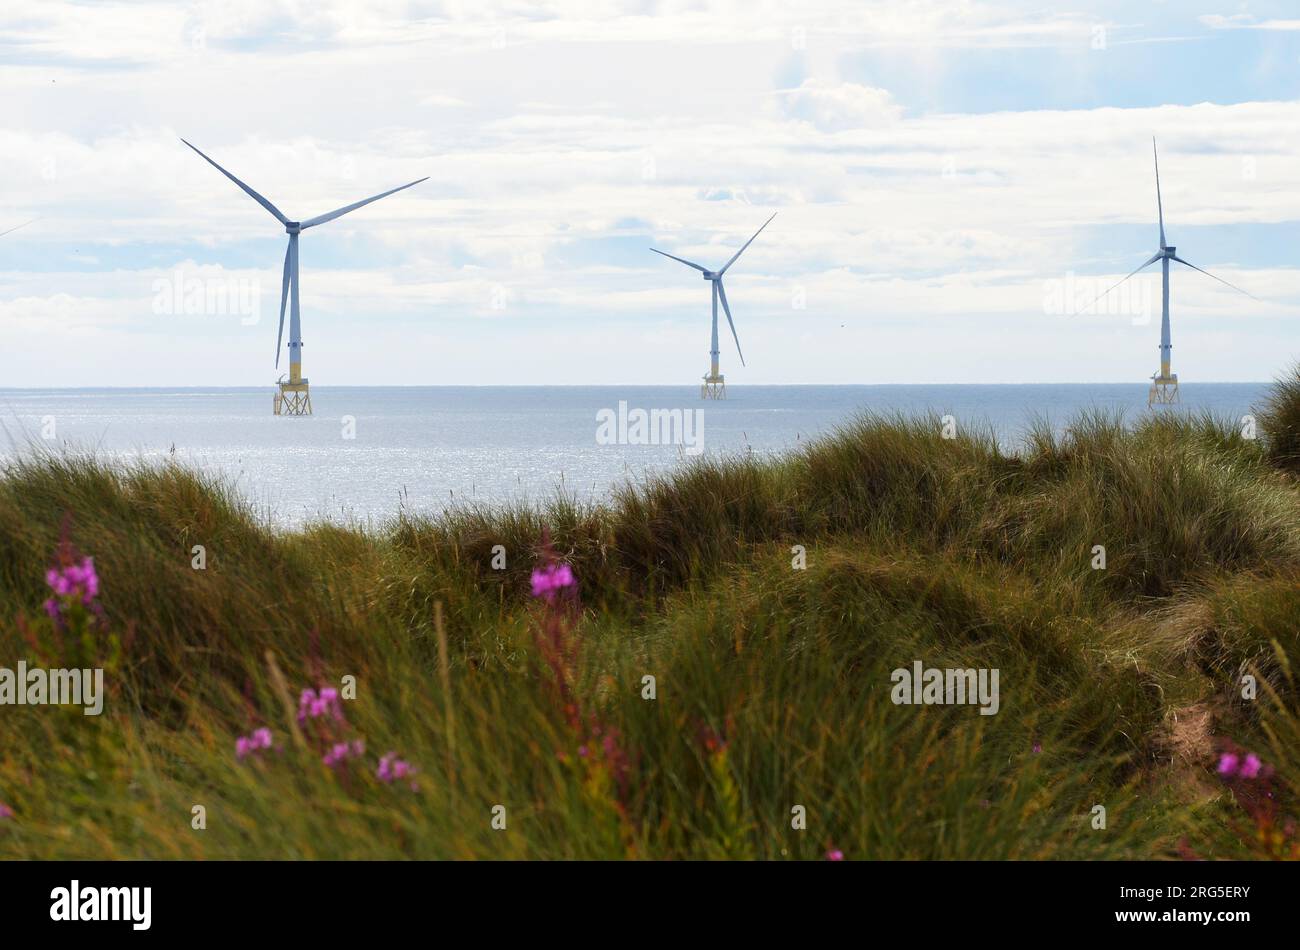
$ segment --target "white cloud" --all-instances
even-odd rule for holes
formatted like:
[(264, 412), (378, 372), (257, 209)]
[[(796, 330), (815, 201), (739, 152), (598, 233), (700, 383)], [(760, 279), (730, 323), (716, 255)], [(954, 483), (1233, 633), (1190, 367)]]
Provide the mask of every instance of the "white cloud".
[(887, 90), (864, 86), (847, 82), (834, 82), (811, 77), (795, 89), (781, 90), (776, 94), (787, 116), (809, 122), (820, 130), (831, 131), (876, 127), (893, 123), (901, 117), (903, 111)]
[(1261, 20), (1248, 12), (1228, 15), (1214, 14), (1200, 15), (1198, 21), (1214, 29), (1246, 29), (1280, 31), (1300, 31), (1300, 19), (1271, 19)]

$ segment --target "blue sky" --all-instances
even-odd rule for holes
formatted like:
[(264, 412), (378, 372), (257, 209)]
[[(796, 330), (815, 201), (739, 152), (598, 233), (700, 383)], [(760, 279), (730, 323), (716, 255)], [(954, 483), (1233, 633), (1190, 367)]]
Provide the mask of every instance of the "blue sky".
[[(1150, 137), (1159, 137), (1167, 232), (1183, 256), (1259, 296), (1255, 302), (1184, 268), (1173, 274), (1174, 368), (1184, 380), (1266, 380), (1296, 357), (1300, 294), (1300, 11), (1285, 3), (1037, 3), (925, 0), (806, 4), (549, 2), (521, 17), (515, 4), (396, 2), (75, 3), (11, 0), (0, 12), (0, 229), (36, 221), (0, 239), (0, 385), (250, 385), (271, 383), (284, 235), (274, 220), (178, 141), (184, 135), (295, 217), (306, 218), (421, 176), (430, 181), (309, 232), (302, 238), (304, 363), (318, 384), (691, 383), (708, 367), (709, 294), (695, 273), (646, 250), (650, 246), (719, 265), (774, 211), (780, 214), (727, 277), (747, 366), (724, 344), (721, 363), (730, 383), (1143, 381), (1156, 369), (1158, 276), (1135, 277), (1105, 313), (1061, 313), (1062, 293), (1087, 299), (1149, 257), (1157, 245)], [(208, 294), (197, 312), (166, 312), (173, 285)], [(213, 291), (256, 306), (220, 307)]]

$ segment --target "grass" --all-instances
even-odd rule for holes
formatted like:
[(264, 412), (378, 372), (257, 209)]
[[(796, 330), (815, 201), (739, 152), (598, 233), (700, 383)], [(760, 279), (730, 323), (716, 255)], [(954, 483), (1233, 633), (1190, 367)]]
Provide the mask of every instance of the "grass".
[[(940, 419), (866, 416), (780, 460), (703, 457), (591, 507), (560, 495), (544, 507), (463, 508), (367, 530), (322, 523), (289, 533), (268, 527), (223, 483), (173, 465), (124, 467), (77, 456), (27, 455), (0, 476), (0, 665), (104, 666), (110, 693), (104, 715), (89, 718), (73, 707), (4, 706), (0, 755), (0, 858), (793, 858), (973, 859), (1294, 856), (1300, 698), (1292, 671), (1300, 650), (1300, 494), (1295, 483), (1300, 377), (1279, 383), (1251, 439), (1227, 421), (1154, 413), (1132, 426), (1105, 414), (1083, 414), (1062, 436), (1036, 426), (1021, 453), (1005, 453), (989, 432), (943, 437)], [(894, 705), (890, 672), (918, 660), (930, 667), (999, 669), (1001, 710), (983, 717), (975, 706)], [(94, 556), (102, 615), (72, 609), (61, 629), (42, 612), (48, 569), (59, 553)], [(1228, 742), (1266, 758), (1279, 812), (1263, 835), (1246, 786), (1217, 780), (1214, 764)], [(295, 720), (300, 689), (345, 687), (346, 726)], [(529, 575), (548, 557), (573, 565), (580, 600), (532, 598)], [(375, 777), (377, 758), (390, 750), (417, 766), (417, 789)], [(321, 764), (322, 742), (365, 739), (365, 757), (337, 770)], [(274, 749), (237, 760), (234, 741), (263, 725), (274, 733)]]

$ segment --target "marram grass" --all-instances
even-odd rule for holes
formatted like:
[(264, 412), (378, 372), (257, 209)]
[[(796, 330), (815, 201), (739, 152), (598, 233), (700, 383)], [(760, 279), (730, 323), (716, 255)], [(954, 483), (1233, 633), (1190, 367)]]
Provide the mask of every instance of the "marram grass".
[[(978, 431), (944, 439), (939, 419), (865, 416), (783, 459), (701, 459), (591, 507), (560, 495), (545, 507), (456, 508), (432, 519), (405, 516), (377, 531), (323, 524), (290, 533), (268, 527), (226, 486), (181, 467), (117, 466), (88, 457), (28, 455), (0, 473), (0, 666), (104, 667), (107, 697), (100, 717), (71, 706), (0, 706), (0, 858), (955, 859), (1294, 857), (1300, 699), (1292, 668), (1300, 652), (1300, 496), (1292, 477), (1300, 380), (1286, 380), (1262, 414), (1258, 439), (1214, 418), (1152, 415), (1133, 425), (1101, 414), (1082, 415), (1060, 436), (1039, 425), (1014, 455)], [(894, 704), (891, 671), (926, 666), (999, 671), (1000, 707)], [(58, 573), (93, 557), (96, 592)]]

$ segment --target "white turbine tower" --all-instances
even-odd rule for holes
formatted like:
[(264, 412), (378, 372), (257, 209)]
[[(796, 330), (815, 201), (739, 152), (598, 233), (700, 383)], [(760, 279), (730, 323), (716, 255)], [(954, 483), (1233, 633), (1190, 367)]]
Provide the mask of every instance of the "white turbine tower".
[(714, 272), (697, 263), (651, 248), (655, 252), (700, 271), (704, 279), (712, 283), (712, 311), (711, 366), (709, 374), (704, 377), (701, 389), (701, 398), (726, 398), (725, 380), (719, 371), (718, 303), (720, 299), (743, 366), (745, 364), (727, 300), (722, 279), (725, 273), (776, 215), (775, 212), (723, 267)]
[(1159, 249), (1153, 256), (1094, 300), (1094, 304), (1136, 274), (1159, 260), (1162, 266), (1162, 312), (1159, 373), (1151, 375), (1152, 383), (1149, 393), (1149, 405), (1179, 403), (1178, 375), (1171, 373), (1170, 290), (1169, 278), (1170, 261), (1175, 261), (1200, 272), (1253, 299), (1258, 298), (1176, 255), (1176, 247), (1167, 246), (1163, 218), (1163, 210), (1160, 189), (1156, 143), (1153, 136), (1153, 156), (1155, 164), (1159, 227)]
[(281, 375), (274, 403), (274, 414), (303, 415), (311, 413), (308, 380), (301, 375), (301, 351), (302, 345), (300, 321), (299, 234), (309, 228), (325, 223), (387, 196), (426, 180), (428, 176), (302, 222), (290, 220), (270, 202), (183, 138), (184, 143), (234, 183), (276, 218), (284, 227), (289, 236), (284, 265), (276, 361), (278, 367), (283, 336), (286, 302), (290, 300), (290, 372), (288, 382)]

